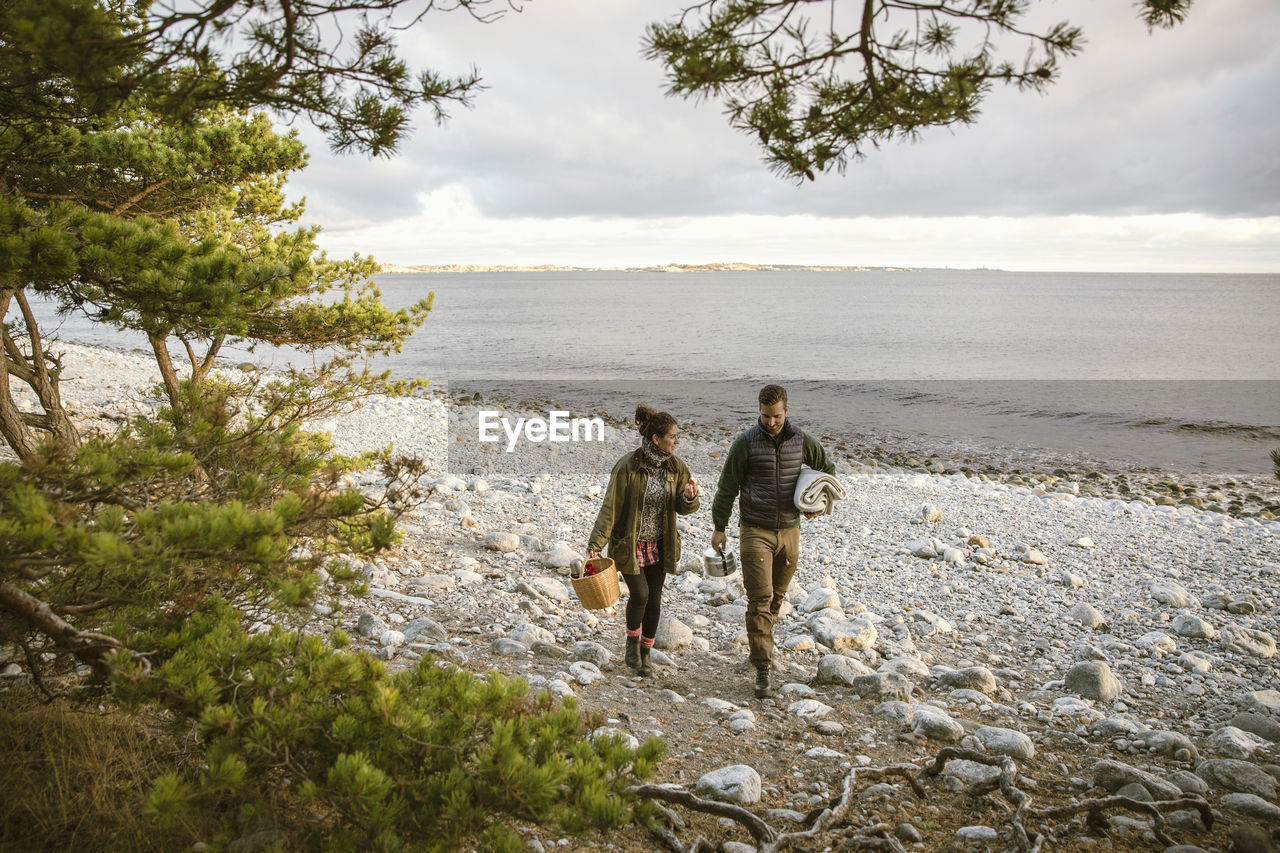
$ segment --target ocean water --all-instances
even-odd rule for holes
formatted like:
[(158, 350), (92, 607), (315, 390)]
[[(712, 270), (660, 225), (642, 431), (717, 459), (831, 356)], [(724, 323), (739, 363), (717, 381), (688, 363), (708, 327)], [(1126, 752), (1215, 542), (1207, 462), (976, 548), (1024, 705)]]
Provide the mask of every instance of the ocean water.
[[(944, 455), (1216, 477), (1270, 479), (1270, 450), (1280, 447), (1280, 275), (1217, 275), (1025, 273), (981, 270), (866, 271), (830, 272), (570, 272), (380, 275), (377, 280), (388, 305), (406, 305), (434, 291), (436, 305), (428, 322), (390, 365), (397, 376), (424, 376), (451, 388), (527, 400), (553, 401), (574, 411), (624, 413), (640, 401), (670, 411), (681, 421), (737, 430), (752, 422), (759, 385), (776, 381), (788, 387), (793, 420), (817, 435), (851, 442)], [(74, 317), (63, 319), (59, 334), (75, 340), (140, 347)]]

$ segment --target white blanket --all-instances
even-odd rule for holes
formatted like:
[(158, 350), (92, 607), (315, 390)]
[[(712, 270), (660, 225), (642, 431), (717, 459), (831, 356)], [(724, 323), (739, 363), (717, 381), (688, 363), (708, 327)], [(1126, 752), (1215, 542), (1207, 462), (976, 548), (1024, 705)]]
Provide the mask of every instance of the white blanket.
[(835, 501), (846, 497), (846, 491), (834, 476), (806, 467), (802, 467), (793, 498), (796, 507), (802, 512), (823, 515), (832, 512)]

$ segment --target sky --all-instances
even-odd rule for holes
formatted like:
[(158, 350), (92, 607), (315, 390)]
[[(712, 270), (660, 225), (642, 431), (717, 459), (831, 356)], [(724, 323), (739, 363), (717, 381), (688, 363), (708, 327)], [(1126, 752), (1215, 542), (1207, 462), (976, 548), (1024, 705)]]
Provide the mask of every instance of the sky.
[(1280, 40), (1280, 4), (1272, 0), (1198, 0), (1184, 25), (1148, 32), (1131, 3), (1096, 0), (1036, 0), (1033, 16), (1079, 24), (1086, 34), (1084, 52), (1064, 62), (1060, 79), (1043, 95), (999, 87), (988, 96), (976, 124), (925, 130), (916, 141), (886, 143), (846, 169), (799, 185), (770, 172), (752, 138), (731, 128), (717, 103), (666, 96), (663, 68), (640, 53), (644, 26), (676, 14), (683, 4), (664, 0), (533, 0), (486, 25), (460, 12), (433, 12), (399, 38), (410, 64), (453, 75), (477, 68), (485, 86), (470, 109), (456, 106), (440, 127), (424, 113), (392, 159), (331, 154), (315, 129), (295, 124), (312, 153), (310, 166), (290, 182), (291, 195), (307, 197), (307, 221), (323, 226), (320, 243), (331, 255), (372, 254), (383, 263), (602, 266), (727, 262), (1100, 271), (1280, 273)]

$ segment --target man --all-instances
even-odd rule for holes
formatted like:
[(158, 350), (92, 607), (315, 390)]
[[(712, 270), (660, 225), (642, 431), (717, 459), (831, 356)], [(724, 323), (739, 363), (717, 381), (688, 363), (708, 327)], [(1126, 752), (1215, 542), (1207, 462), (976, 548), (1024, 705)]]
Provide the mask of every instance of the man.
[(746, 622), (751, 662), (756, 669), (755, 694), (758, 699), (773, 696), (770, 680), (773, 646), (773, 629), (798, 560), (800, 513), (792, 498), (803, 465), (833, 475), (836, 469), (817, 440), (795, 427), (788, 419), (787, 394), (781, 386), (769, 384), (759, 392), (759, 422), (735, 440), (730, 449), (720, 477), (712, 509), (714, 529), (711, 542), (713, 548), (722, 552), (726, 542), (725, 529), (731, 515), (734, 498), (739, 496), (740, 552), (744, 584), (748, 598)]

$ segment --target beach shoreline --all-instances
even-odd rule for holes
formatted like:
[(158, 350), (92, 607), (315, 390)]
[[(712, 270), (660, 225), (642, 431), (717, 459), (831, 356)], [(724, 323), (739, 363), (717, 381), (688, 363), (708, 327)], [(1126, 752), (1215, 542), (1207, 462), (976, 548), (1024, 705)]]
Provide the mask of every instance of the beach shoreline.
[[(360, 649), (399, 669), (427, 658), (476, 673), (499, 671), (601, 715), (602, 729), (639, 740), (658, 735), (669, 744), (656, 781), (692, 788), (703, 773), (746, 764), (763, 780), (759, 807), (803, 812), (828, 801), (857, 768), (926, 762), (947, 744), (1017, 757), (1019, 779), (1043, 805), (1067, 805), (1151, 776), (1157, 796), (1180, 784), (1206, 795), (1218, 820), (1211, 829), (1179, 818), (1175, 837), (1211, 850), (1227, 849), (1231, 829), (1245, 821), (1218, 761), (1236, 761), (1280, 785), (1280, 744), (1251, 733), (1279, 731), (1280, 522), (1128, 497), (1078, 494), (1088, 478), (1018, 483), (919, 466), (881, 464), (831, 446), (847, 496), (831, 515), (804, 522), (800, 563), (776, 630), (778, 699), (753, 698), (743, 629), (746, 595), (740, 576), (709, 577), (698, 559), (711, 537), (710, 499), (732, 432), (695, 426), (683, 430), (678, 452), (702, 487), (702, 508), (679, 522), (684, 547), (678, 573), (668, 579), (652, 679), (640, 679), (622, 665), (622, 605), (588, 612), (575, 599), (569, 574), (580, 563), (612, 464), (638, 443), (627, 417), (610, 417), (599, 441), (560, 444), (527, 442), (511, 453), (476, 436), (480, 411), (537, 414), (552, 401), (460, 400), (438, 387), (417, 398), (372, 398), (356, 412), (319, 423), (343, 454), (389, 445), (425, 459), (424, 498), (400, 519), (404, 538), (395, 548), (369, 560), (348, 556), (370, 590), (359, 598), (326, 583), (304, 629), (322, 635), (341, 627)], [(966, 794), (978, 770), (947, 771), (926, 799), (897, 788), (888, 800), (868, 789), (855, 806), (856, 821), (908, 823), (921, 838), (914, 849), (942, 849), (969, 826), (1008, 834), (1008, 812), (999, 802)], [(68, 354), (64, 398), (81, 422), (111, 428), (115, 417), (149, 411), (145, 388), (158, 377), (147, 353), (64, 344)], [(635, 826), (607, 837), (582, 836), (564, 846), (631, 853), (654, 849), (651, 837)], [(1082, 820), (1043, 826), (1060, 850), (1091, 850), (1099, 842)], [(1108, 822), (1108, 836), (1122, 849), (1146, 843), (1152, 820), (1119, 815)], [(709, 837), (739, 838), (743, 833), (697, 817), (691, 824)], [(1258, 781), (1256, 814), (1278, 809), (1276, 788)], [(522, 822), (521, 834), (552, 844), (547, 828)], [(369, 471), (356, 481), (375, 492), (385, 484)], [(252, 628), (262, 630), (276, 617), (263, 613)]]

